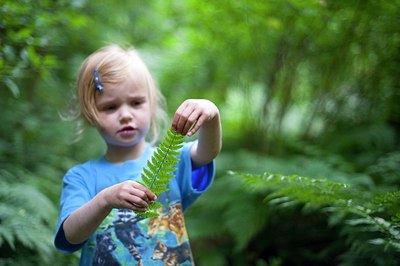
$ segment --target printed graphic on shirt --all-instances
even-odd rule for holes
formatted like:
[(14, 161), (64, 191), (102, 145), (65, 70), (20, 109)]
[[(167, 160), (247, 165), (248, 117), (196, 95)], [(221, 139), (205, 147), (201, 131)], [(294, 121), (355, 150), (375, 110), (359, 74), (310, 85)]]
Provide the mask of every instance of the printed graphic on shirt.
[(89, 244), (89, 252), (92, 253), (92, 265), (96, 266), (105, 265), (166, 265), (192, 265), (193, 261), (183, 216), (183, 212), (181, 202), (177, 201), (169, 205), (165, 204), (165, 209), (159, 209), (159, 217), (155, 217), (150, 219), (143, 219), (139, 217), (131, 210), (119, 209), (114, 209), (103, 222)]

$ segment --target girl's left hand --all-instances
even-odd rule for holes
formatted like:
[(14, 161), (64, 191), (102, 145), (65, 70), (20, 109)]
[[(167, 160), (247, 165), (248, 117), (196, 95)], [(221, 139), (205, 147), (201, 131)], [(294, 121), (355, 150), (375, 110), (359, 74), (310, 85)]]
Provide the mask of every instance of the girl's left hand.
[(192, 136), (198, 131), (203, 124), (211, 120), (219, 114), (219, 111), (215, 104), (208, 100), (202, 99), (187, 99), (180, 105), (175, 113), (172, 124), (172, 129), (183, 135)]

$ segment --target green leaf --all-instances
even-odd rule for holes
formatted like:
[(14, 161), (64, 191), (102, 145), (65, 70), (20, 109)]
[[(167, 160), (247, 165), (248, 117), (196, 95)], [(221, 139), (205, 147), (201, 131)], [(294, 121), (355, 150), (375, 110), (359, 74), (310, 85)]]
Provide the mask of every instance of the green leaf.
[(20, 91), (19, 88), (14, 81), (9, 78), (5, 78), (4, 82), (5, 82), (6, 85), (12, 93), (15, 98), (16, 98), (20, 95)]
[[(145, 186), (158, 196), (168, 190), (168, 186), (171, 180), (176, 175), (172, 174), (177, 170), (176, 165), (179, 161), (179, 157), (181, 152), (180, 149), (183, 145), (184, 137), (170, 128), (167, 133), (147, 163), (147, 167), (144, 168), (141, 175), (143, 182), (142, 184)], [(158, 216), (157, 209), (162, 207), (161, 203), (152, 202), (144, 213), (142, 212), (137, 212), (137, 215), (144, 218), (156, 217)]]

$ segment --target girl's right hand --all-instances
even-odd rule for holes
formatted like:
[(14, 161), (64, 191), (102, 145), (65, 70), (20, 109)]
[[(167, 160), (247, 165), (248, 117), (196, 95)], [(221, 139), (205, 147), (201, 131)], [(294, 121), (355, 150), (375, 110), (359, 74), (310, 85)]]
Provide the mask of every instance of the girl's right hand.
[(104, 200), (107, 207), (111, 208), (124, 209), (129, 209), (134, 211), (143, 212), (145, 211), (149, 203), (157, 199), (156, 195), (148, 189), (142, 185), (134, 181), (128, 180), (112, 186), (105, 189), (100, 192), (101, 196)]

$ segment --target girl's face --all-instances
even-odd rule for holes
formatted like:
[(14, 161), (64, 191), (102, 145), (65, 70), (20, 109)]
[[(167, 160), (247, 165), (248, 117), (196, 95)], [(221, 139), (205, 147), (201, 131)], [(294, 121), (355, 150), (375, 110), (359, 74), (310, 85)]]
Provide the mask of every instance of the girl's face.
[(109, 147), (131, 147), (138, 144), (143, 144), (150, 127), (151, 119), (151, 113), (148, 92), (146, 86), (141, 85), (137, 82), (134, 82), (132, 78), (128, 78), (125, 82), (114, 84), (105, 84), (104, 90), (100, 93), (96, 93), (96, 106), (98, 110), (100, 122), (97, 128)]

